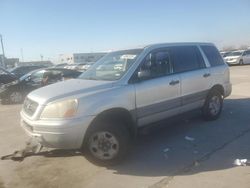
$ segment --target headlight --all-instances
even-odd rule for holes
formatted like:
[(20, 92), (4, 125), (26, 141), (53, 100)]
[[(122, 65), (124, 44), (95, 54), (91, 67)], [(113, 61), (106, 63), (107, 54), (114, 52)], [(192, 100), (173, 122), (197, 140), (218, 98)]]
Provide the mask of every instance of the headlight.
[(64, 101), (52, 103), (48, 104), (44, 109), (40, 117), (41, 119), (54, 118), (68, 118), (72, 117), (76, 114), (78, 105), (78, 100), (76, 99), (69, 99)]

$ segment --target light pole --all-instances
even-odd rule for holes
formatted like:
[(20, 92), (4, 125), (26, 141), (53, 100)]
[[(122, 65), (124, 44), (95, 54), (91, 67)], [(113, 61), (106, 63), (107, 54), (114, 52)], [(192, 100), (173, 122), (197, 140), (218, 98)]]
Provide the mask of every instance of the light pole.
[(6, 68), (5, 61), (5, 55), (3, 41), (2, 36), (0, 33), (1, 45), (2, 49), (2, 53), (3, 57), (2, 55), (2, 61), (4, 68)]

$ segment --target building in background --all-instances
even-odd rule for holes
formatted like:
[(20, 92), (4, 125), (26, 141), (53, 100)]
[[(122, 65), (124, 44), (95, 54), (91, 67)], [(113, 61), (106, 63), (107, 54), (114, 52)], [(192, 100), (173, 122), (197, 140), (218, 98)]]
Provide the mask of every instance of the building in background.
[(17, 66), (19, 62), (19, 58), (7, 58), (7, 62), (6, 63), (8, 68), (12, 68), (16, 66), (16, 64)]
[(99, 60), (99, 59), (105, 55), (107, 54), (103, 52), (98, 52), (96, 53), (81, 53), (65, 54), (60, 54), (59, 57), (59, 62), (57, 63), (61, 63), (76, 64), (82, 63), (95, 62)]
[[(4, 55), (0, 55), (0, 65), (1, 67), (5, 67), (6, 66), (7, 69), (15, 67), (19, 62), (19, 58), (7, 58), (2, 56)], [(3, 63), (3, 59), (4, 57), (4, 61)], [(4, 65), (5, 63), (5, 66)]]

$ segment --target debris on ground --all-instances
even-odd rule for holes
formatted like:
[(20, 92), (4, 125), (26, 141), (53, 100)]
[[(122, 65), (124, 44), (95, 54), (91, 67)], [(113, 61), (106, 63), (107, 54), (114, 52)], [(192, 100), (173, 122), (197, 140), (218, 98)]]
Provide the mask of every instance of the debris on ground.
[(169, 148), (165, 148), (163, 151), (164, 153), (169, 151), (170, 149)]
[(195, 167), (199, 166), (201, 164), (197, 161), (195, 161), (194, 164)]
[(168, 148), (166, 148), (162, 151), (164, 152), (164, 156), (167, 160), (168, 158), (168, 154), (167, 154), (169, 150), (170, 152), (170, 149)]
[(11, 154), (7, 155), (1, 157), (1, 160), (7, 160), (22, 161), (25, 157), (39, 153), (42, 150), (43, 146), (39, 143), (34, 140), (35, 139), (30, 139), (30, 140), (26, 142), (25, 148), (15, 151)]
[(194, 141), (195, 139), (195, 138), (187, 136), (185, 136), (185, 139), (189, 141)]
[(250, 166), (250, 162), (246, 159), (236, 159), (233, 164), (237, 166)]

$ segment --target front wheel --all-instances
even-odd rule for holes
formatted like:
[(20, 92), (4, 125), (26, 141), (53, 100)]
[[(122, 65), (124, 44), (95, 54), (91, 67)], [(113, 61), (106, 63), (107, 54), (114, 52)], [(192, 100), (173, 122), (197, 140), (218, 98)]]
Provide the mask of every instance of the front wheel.
[(130, 140), (130, 138), (129, 133), (127, 129), (124, 125), (113, 123), (107, 123), (102, 122), (102, 123), (93, 126), (89, 132), (88, 130), (86, 137), (84, 145), (84, 149), (86, 150), (86, 157), (91, 161), (101, 165), (113, 165), (121, 161), (126, 155), (128, 151)]
[(218, 119), (221, 113), (223, 104), (223, 98), (222, 94), (218, 91), (216, 90), (212, 90), (209, 94), (206, 100), (202, 110), (203, 115), (204, 119), (209, 120), (213, 120)]

